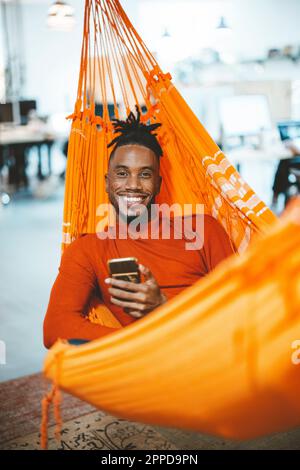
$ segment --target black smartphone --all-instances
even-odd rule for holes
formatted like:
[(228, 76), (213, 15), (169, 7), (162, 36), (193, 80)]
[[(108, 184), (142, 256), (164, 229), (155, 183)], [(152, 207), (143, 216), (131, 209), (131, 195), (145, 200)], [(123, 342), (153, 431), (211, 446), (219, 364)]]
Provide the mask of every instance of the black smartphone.
[(132, 257), (127, 258), (121, 258), (111, 259), (107, 262), (110, 275), (113, 278), (122, 280), (137, 283), (141, 283), (141, 278), (138, 266), (138, 262), (136, 258)]

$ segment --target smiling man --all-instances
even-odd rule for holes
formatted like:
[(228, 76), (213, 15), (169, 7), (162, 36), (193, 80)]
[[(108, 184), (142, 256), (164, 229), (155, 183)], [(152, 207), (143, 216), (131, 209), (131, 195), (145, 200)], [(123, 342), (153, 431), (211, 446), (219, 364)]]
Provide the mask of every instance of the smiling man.
[[(222, 260), (233, 253), (233, 248), (225, 231), (213, 217), (205, 214), (201, 248), (192, 250), (186, 249), (186, 240), (184, 233), (180, 238), (174, 228), (168, 237), (163, 236), (163, 219), (160, 213), (152, 210), (155, 206), (155, 198), (159, 194), (162, 181), (160, 173), (160, 160), (163, 152), (153, 131), (161, 124), (146, 125), (140, 122), (140, 115), (137, 110), (137, 118), (131, 112), (126, 121), (114, 120), (115, 132), (119, 135), (108, 145), (113, 147), (105, 180), (109, 199), (115, 210), (117, 227), (124, 223), (128, 230), (127, 237), (111, 237), (101, 234), (89, 234), (81, 236), (68, 247), (62, 257), (58, 275), (52, 289), (44, 324), (44, 345), (49, 348), (58, 338), (91, 340), (114, 332), (117, 329), (91, 323), (87, 318), (87, 311), (91, 296), (96, 293), (105, 307), (109, 309), (123, 327), (148, 314), (211, 271)], [(107, 261), (111, 259), (133, 257), (138, 259), (143, 281), (139, 284), (109, 278)], [(139, 235), (131, 236), (129, 228), (135, 220), (139, 220)], [(157, 223), (159, 236), (151, 237), (149, 224)], [(175, 228), (174, 219), (169, 222)]]

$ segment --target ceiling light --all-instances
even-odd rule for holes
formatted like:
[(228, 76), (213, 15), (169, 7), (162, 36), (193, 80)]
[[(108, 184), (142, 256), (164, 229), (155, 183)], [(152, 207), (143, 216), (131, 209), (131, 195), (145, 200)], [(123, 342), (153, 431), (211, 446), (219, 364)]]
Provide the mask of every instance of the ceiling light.
[(58, 31), (71, 31), (75, 25), (74, 10), (71, 6), (64, 2), (60, 1), (56, 1), (53, 5), (51, 5), (48, 11), (47, 24), (50, 29)]

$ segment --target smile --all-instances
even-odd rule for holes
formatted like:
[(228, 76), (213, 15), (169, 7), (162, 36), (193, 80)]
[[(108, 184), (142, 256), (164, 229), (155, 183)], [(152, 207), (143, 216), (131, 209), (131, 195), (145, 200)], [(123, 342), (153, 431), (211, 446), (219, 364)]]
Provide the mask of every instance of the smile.
[(147, 197), (145, 196), (119, 196), (120, 199), (127, 204), (130, 203), (130, 204), (135, 203), (140, 203)]

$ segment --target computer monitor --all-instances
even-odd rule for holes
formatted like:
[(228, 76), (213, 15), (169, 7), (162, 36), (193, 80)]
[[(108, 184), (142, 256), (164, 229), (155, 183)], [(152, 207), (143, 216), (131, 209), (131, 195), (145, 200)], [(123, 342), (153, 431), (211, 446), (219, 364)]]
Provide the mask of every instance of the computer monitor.
[(277, 124), (280, 135), (280, 137), (282, 141), (289, 140), (296, 140), (300, 139), (300, 121), (290, 120), (292, 121), (284, 121), (280, 122)]
[(272, 130), (272, 125), (269, 107), (266, 95), (234, 95), (236, 96), (225, 97), (220, 100), (220, 117), (224, 135), (227, 137), (236, 137), (251, 136), (259, 134), (263, 130)]
[[(95, 115), (103, 117), (103, 104), (101, 103), (96, 103), (95, 106)], [(115, 117), (115, 111), (114, 104), (112, 103), (108, 103), (107, 108), (108, 106), (108, 111), (110, 119), (116, 118)]]
[(6, 123), (10, 123), (14, 122), (13, 103), (9, 102), (5, 103), (0, 103), (0, 123), (4, 124)]
[[(108, 111), (110, 119), (114, 119), (116, 117), (115, 114), (115, 107), (113, 103), (108, 103)], [(101, 103), (96, 103), (95, 106), (95, 115), (98, 116), (103, 116), (103, 104)], [(142, 114), (145, 114), (148, 110), (146, 106), (142, 104), (141, 109)], [(147, 122), (150, 123), (150, 121)], [(117, 106), (118, 108), (118, 103)]]
[(23, 125), (28, 123), (28, 116), (30, 111), (32, 110), (36, 110), (37, 108), (37, 104), (35, 100), (23, 100), (19, 101), (19, 109), (21, 124), (23, 124)]

